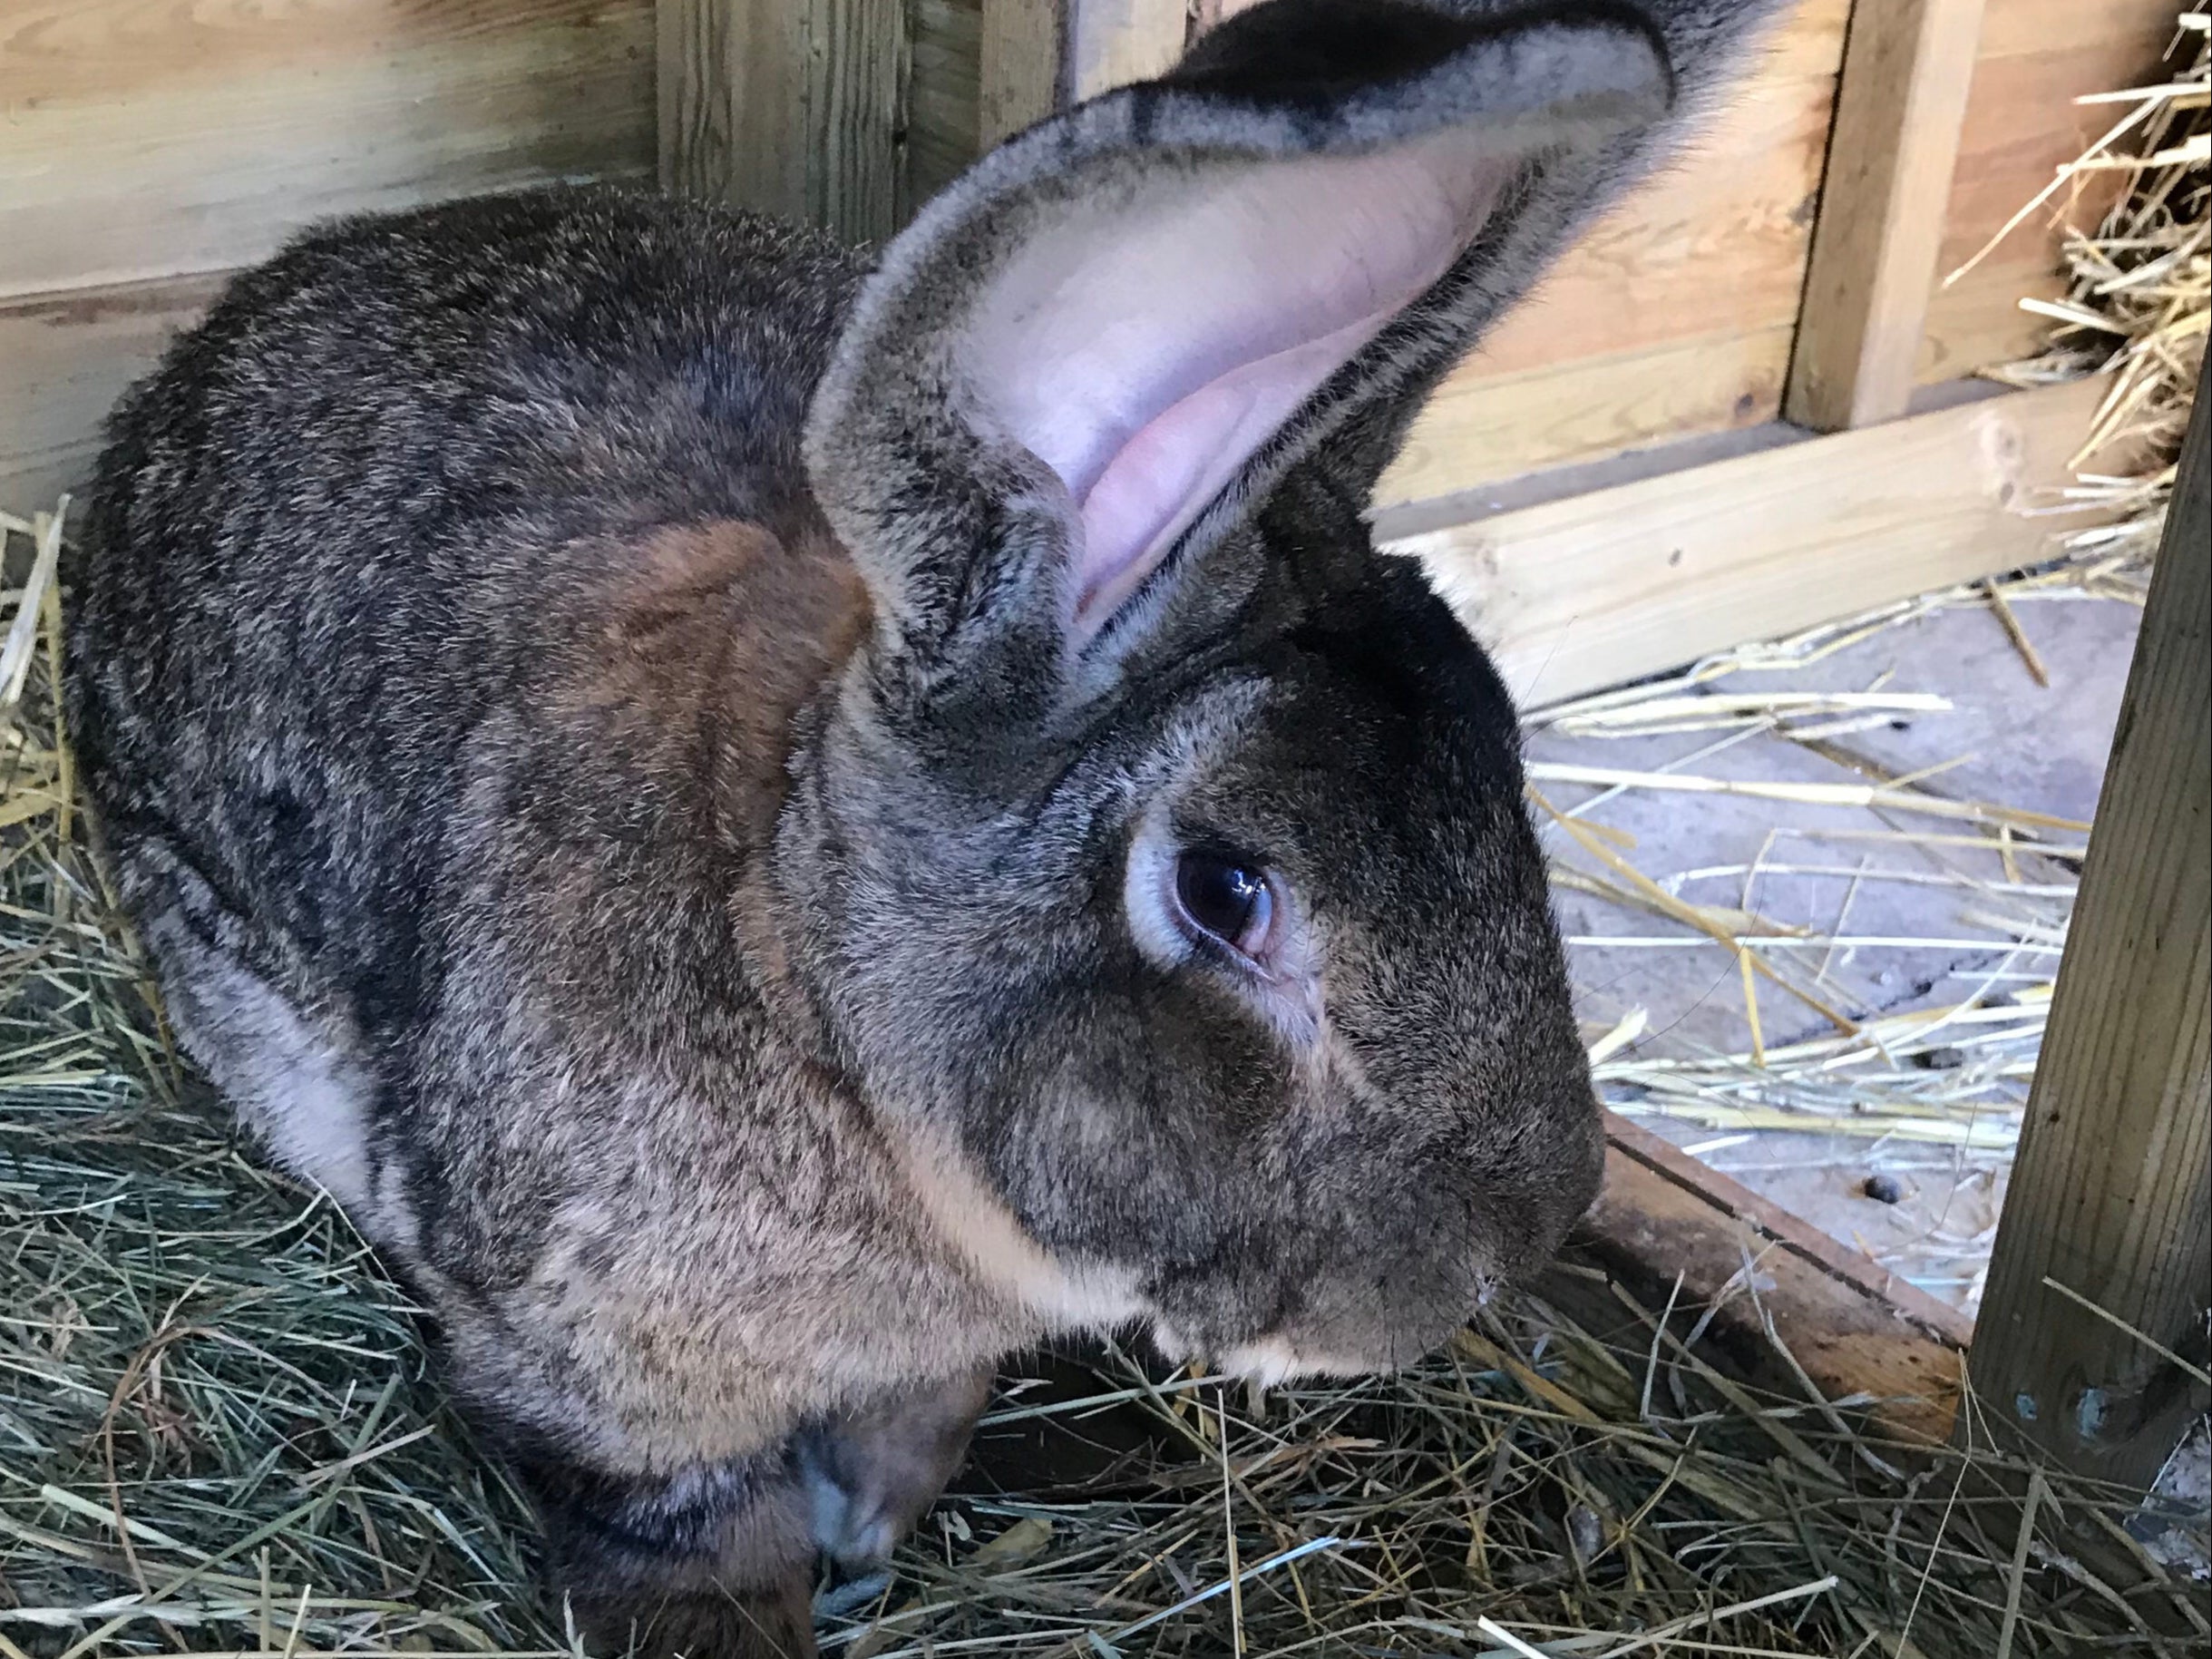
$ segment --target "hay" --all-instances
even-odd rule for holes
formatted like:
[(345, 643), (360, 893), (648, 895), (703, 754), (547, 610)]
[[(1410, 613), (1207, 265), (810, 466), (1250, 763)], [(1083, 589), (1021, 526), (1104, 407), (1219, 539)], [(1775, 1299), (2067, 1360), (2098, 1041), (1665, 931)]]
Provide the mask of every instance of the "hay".
[(2080, 98), (2078, 104), (2122, 106), (2123, 115), (1945, 282), (1955, 282), (2015, 229), (2061, 196), (2107, 200), (2110, 185), (2097, 189), (2101, 175), (2119, 175), (2119, 199), (2092, 230), (2069, 227), (2063, 245), (2070, 286), (2061, 299), (2023, 298), (2022, 308), (2056, 323), (2047, 348), (2032, 359), (1995, 371), (1994, 377), (2030, 386), (2101, 371), (2113, 378), (2076, 461), (2105, 451), (2133, 458), (2138, 464), (2127, 473), (2084, 473), (2064, 494), (2065, 504), (2103, 507), (2113, 521), (2069, 538), (2070, 551), (2115, 548), (2141, 558), (2155, 552), (2212, 317), (2212, 14), (2187, 10), (2179, 15), (2169, 61), (2178, 59), (2178, 73), (2146, 87)]
[[(979, 1439), (979, 1460), (882, 1582), (824, 1588), (824, 1644), (848, 1659), (962, 1654), (1811, 1655), (2004, 1659), (2099, 1651), (2133, 1659), (2203, 1652), (2205, 1596), (2159, 1563), (2175, 1531), (2203, 1558), (2203, 1506), (2137, 1510), (2125, 1494), (2012, 1464), (1975, 1434), (1970, 1452), (1879, 1443), (1840, 1402), (1766, 1398), (1730, 1381), (1703, 1352), (1704, 1309), (1645, 1309), (1599, 1283), (1600, 1318), (1515, 1299), (1407, 1376), (1251, 1398), (1106, 1351), (1038, 1361), (1006, 1385)], [(265, 1170), (171, 1049), (137, 951), (86, 848), (53, 671), (64, 618), (60, 516), (0, 520), (14, 588), (0, 602), (0, 1659), (159, 1652), (548, 1654), (573, 1650), (531, 1591), (529, 1508), (441, 1402), (415, 1310), (326, 1201)], [(1824, 786), (1721, 778), (1691, 768), (1744, 740), (1779, 740), (1813, 752), (1893, 718), (1939, 714), (1942, 698), (1883, 685), (1768, 693), (1744, 688), (1760, 670), (1800, 670), (1943, 609), (1988, 608), (2041, 677), (2023, 609), (2090, 597), (2139, 601), (2205, 331), (2204, 17), (2193, 16), (2194, 69), (2122, 100), (2123, 122), (2046, 196), (2123, 161), (2123, 201), (2095, 232), (2070, 238), (2067, 298), (2032, 304), (2058, 325), (2053, 351), (2007, 374), (2022, 384), (2110, 368), (2100, 426), (2151, 455), (2130, 475), (2087, 475), (2050, 509), (2094, 503), (2119, 519), (2069, 537), (2053, 568), (1939, 593), (1542, 714), (1541, 727), (1585, 738), (1718, 734), (1667, 769), (1538, 767), (1539, 787), (1588, 793), (1550, 810), (1583, 857), (1556, 879), (1683, 930), (1576, 940), (1576, 944), (1730, 952), (1743, 983), (1749, 1044), (1739, 1052), (1660, 1053), (1636, 1010), (1591, 1036), (1597, 1078), (1620, 1106), (1709, 1125), (1708, 1152), (1787, 1127), (2002, 1161), (2015, 1137), (2082, 849), (2078, 825), (1997, 802), (1957, 802), (1914, 776)], [(1855, 951), (1922, 952), (1960, 942), (1780, 925), (1752, 908), (1761, 876), (1808, 873), (1951, 890), (1968, 942), (2002, 947), (1983, 995), (1856, 1020), (1839, 1007), (1829, 968)], [(1877, 817), (1863, 827), (1780, 823), (1757, 860), (1651, 877), (1635, 866), (1632, 839), (1592, 815), (1608, 803), (1658, 789), (1759, 796), (1780, 812), (1850, 798)], [(1769, 1043), (1757, 986), (1801, 1009), (1818, 1034)], [(1987, 1239), (1936, 1242), (1917, 1266), (1975, 1261)]]
[(527, 1576), (529, 1513), (441, 1403), (412, 1308), (327, 1201), (269, 1173), (229, 1132), (209, 1091), (172, 1053), (134, 946), (85, 847), (53, 671), (62, 620), (57, 515), (0, 526), (15, 555), (33, 546), (26, 588), (0, 596), (12, 625), (0, 674), (0, 1656), (238, 1648), (298, 1653), (371, 1646), (474, 1653), (559, 1646), (541, 1615), (513, 1590)]
[[(1589, 1030), (1594, 1076), (1609, 1105), (1623, 1114), (1713, 1132), (1694, 1147), (1754, 1184), (1827, 1158), (1854, 1175), (1916, 1172), (1974, 1199), (1931, 1201), (1931, 1225), (1908, 1228), (1885, 1210), (1876, 1237), (1849, 1240), (1909, 1281), (1969, 1309), (1978, 1299), (1993, 1235), (1994, 1204), (2017, 1141), (2085, 850), (2087, 824), (2031, 806), (1942, 793), (1948, 773), (1972, 753), (1916, 775), (1875, 776), (1847, 739), (1903, 717), (1940, 732), (1949, 699), (1895, 685), (1834, 692), (1802, 689), (1808, 672), (1891, 642), (1905, 674), (1915, 659), (1908, 629), (1950, 610), (1989, 610), (1993, 592), (2017, 605), (2140, 599), (2143, 563), (2110, 551), (1988, 583), (1967, 584), (1800, 634), (1723, 653), (1667, 679), (1543, 710), (1531, 719), (1540, 747), (1528, 766), (1533, 803), (1549, 822), (1554, 886), (1624, 912), (1622, 926), (1608, 929), (1583, 905), (1566, 944), (1585, 1010), (1607, 1022)], [(1624, 800), (1685, 797), (1750, 804), (1759, 815), (1756, 850), (1673, 870), (1644, 867), (1632, 835), (1606, 818)], [(1683, 961), (1672, 981), (1738, 1005), (1733, 1045), (1694, 1037), (1612, 994), (1622, 961), (1656, 954)], [(1962, 982), (1968, 994), (1870, 1006), (1873, 981)], [(1609, 743), (1696, 742), (1679, 756), (1632, 767), (1599, 764)], [(1877, 891), (1918, 895), (1882, 929), (1851, 925)], [(1808, 780), (1805, 757), (1852, 771), (1848, 781)], [(1753, 688), (1765, 674), (1792, 676), (1791, 690)], [(1833, 1152), (1767, 1137), (1827, 1137)]]
[[(2173, 1536), (2201, 1552), (2204, 1517), (2185, 1506), (2139, 1511), (2125, 1493), (2029, 1471), (1990, 1450), (1938, 1451), (1875, 1439), (1841, 1402), (1764, 1397), (1730, 1381), (1702, 1345), (1703, 1308), (1644, 1309), (1599, 1283), (1606, 1319), (1515, 1298), (1406, 1376), (1251, 1398), (1210, 1379), (1164, 1375), (1113, 1348), (1017, 1369), (979, 1435), (979, 1460), (882, 1580), (823, 1588), (824, 1647), (849, 1659), (965, 1654), (1122, 1655), (1828, 1655), (2011, 1659), (2094, 1650), (2143, 1659), (2201, 1651), (2205, 1598), (2153, 1556)], [(531, 1588), (529, 1510), (440, 1402), (415, 1312), (326, 1201), (265, 1171), (171, 1049), (138, 954), (83, 841), (53, 672), (63, 616), (54, 519), (17, 526), (31, 583), (0, 600), (27, 646), (0, 657), (5, 789), (0, 792), (0, 1659), (158, 1652), (547, 1654), (572, 1651)], [(1833, 1098), (1791, 1098), (1892, 1137), (1935, 1134), (1983, 1072), (2017, 1078), (2032, 1054), (2044, 999), (2025, 994), (2012, 1009), (1930, 1010), (1715, 1062), (1726, 1077), (1630, 1054), (1627, 1027), (1598, 1043), (1598, 1076), (1670, 1100), (1687, 1088), (1716, 1123), (1756, 1124), (1776, 1078), (1826, 1078)], [(1909, 693), (1713, 699), (1712, 717), (1753, 731), (1930, 708)], [(1899, 834), (1906, 843), (2010, 834), (2078, 861), (2078, 841), (2014, 813)], [(1590, 699), (1557, 717), (1627, 729), (1700, 715), (1654, 696)], [(1746, 951), (1815, 942), (1714, 905), (1705, 919)], [(1910, 1069), (1937, 1042), (1976, 1058), (1940, 1075)], [(2022, 881), (1982, 901), (2043, 902), (2059, 883)], [(1820, 650), (1835, 631), (1767, 651), (1777, 661)]]

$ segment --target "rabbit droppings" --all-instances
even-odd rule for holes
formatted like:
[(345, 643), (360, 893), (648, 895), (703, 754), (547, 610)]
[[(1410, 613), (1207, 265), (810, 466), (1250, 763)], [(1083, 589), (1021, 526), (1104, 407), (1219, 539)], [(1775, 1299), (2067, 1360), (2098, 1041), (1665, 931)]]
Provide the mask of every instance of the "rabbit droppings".
[(1596, 1191), (1602, 1143), (1501, 682), (1411, 561), (1376, 555), (1362, 511), (1422, 397), (1593, 212), (1627, 187), (1772, 0), (1273, 1), (1213, 30), (1172, 73), (1049, 119), (987, 155), (872, 261), (819, 236), (679, 200), (571, 190), (463, 202), (317, 228), (232, 288), (117, 412), (92, 502), (70, 682), (86, 785), (185, 1044), (282, 1166), (326, 1189), (433, 1309), (450, 1385), (525, 1478), (544, 1516), (553, 1581), (599, 1649), (805, 1655), (815, 1560), (880, 1561), (957, 1467), (997, 1359), (1052, 1332), (1146, 1325), (1162, 1352), (1267, 1380), (1391, 1367), (1447, 1337), (1497, 1284), (1540, 1264)]

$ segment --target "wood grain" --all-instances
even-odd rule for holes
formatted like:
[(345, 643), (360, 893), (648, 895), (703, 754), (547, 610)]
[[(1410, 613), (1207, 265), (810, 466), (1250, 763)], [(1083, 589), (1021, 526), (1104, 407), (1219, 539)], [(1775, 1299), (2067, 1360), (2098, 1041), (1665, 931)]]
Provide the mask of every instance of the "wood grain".
[(641, 178), (650, 170), (653, 102), (650, 0), (210, 0), (190, 6), (162, 0), (0, 0), (0, 105), (7, 111), (0, 214), (0, 298), (225, 269), (261, 258), (305, 222), (328, 215), (518, 186), (572, 175)]
[(908, 102), (908, 185), (916, 207), (950, 183), (982, 152), (980, 85), (982, 10), (980, 0), (916, 0), (910, 11), (911, 44)]
[[(1806, 1390), (1782, 1352), (1784, 1347), (1826, 1400), (1870, 1396), (1878, 1426), (1890, 1434), (1937, 1444), (1948, 1434), (1960, 1391), (1961, 1355), (1972, 1326), (1960, 1313), (1626, 1119), (1606, 1112), (1606, 1177), (1600, 1198), (1569, 1243), (1568, 1260), (1597, 1267), (1656, 1316), (1672, 1295), (1682, 1337), (1705, 1308), (1720, 1304), (1707, 1336), (1736, 1371), (1778, 1395), (1803, 1400)], [(1547, 1299), (1573, 1305), (1578, 1299), (1573, 1276), (1555, 1273), (1539, 1286)], [(1742, 1293), (1749, 1262), (1758, 1294)], [(1618, 1309), (1591, 1309), (1599, 1318)]]
[(2139, 1340), (2045, 1285), (2052, 1278), (2202, 1370), (2207, 1360), (2206, 1313), (2212, 1297), (2212, 401), (2199, 397), (2187, 440), (1990, 1270), (1971, 1369), (1985, 1412), (2083, 1474), (2147, 1487), (2207, 1399), (2207, 1390)]
[(0, 504), (21, 512), (49, 503), (61, 491), (81, 485), (98, 450), (100, 423), (126, 385), (151, 368), (177, 331), (196, 319), (225, 280), (217, 275), (75, 291), (45, 298), (0, 303)]
[(979, 124), (979, 148), (988, 148), (1049, 115), (1067, 102), (1069, 84), (1067, 52), (1069, 0), (980, 0)]
[(1713, 433), (1753, 426), (1777, 417), (1793, 330), (1784, 322), (1757, 329), (1724, 329), (1650, 348), (1606, 356), (1571, 356), (1560, 363), (1508, 372), (1487, 372), (1487, 360), (1448, 378), (1431, 398), (1375, 493), (1379, 509), (1463, 493), (1479, 498), (1486, 485), (1530, 473), (1589, 461), (1651, 444), (1661, 434)]
[(2020, 514), (2034, 491), (2063, 482), (2066, 460), (2087, 429), (2100, 385), (2085, 382), (1998, 396), (1859, 431), (1814, 438), (1389, 542), (1390, 550), (1421, 559), (1433, 582), (1491, 649), (1516, 699), (1535, 706), (1672, 667), (1743, 640), (1778, 635), (1854, 611), (2031, 562), (2046, 545), (2052, 522)]
[(895, 231), (911, 204), (905, 161), (909, 44), (903, 0), (662, 0), (658, 30), (658, 165), (662, 187), (823, 228), (854, 242), (880, 240)]
[(1856, 0), (1848, 29), (1785, 407), (1789, 420), (1830, 432), (1903, 415), (1911, 398), (1972, 78), (1984, 0)]

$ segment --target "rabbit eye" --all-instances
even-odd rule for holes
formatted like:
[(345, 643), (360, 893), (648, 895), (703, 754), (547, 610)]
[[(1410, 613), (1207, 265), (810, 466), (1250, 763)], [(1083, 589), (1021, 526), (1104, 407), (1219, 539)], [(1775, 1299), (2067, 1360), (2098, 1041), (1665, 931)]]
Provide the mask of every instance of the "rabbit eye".
[(1263, 870), (1252, 861), (1218, 851), (1189, 850), (1179, 855), (1174, 888), (1182, 919), (1192, 928), (1249, 957), (1257, 957), (1265, 948), (1273, 921), (1274, 900)]

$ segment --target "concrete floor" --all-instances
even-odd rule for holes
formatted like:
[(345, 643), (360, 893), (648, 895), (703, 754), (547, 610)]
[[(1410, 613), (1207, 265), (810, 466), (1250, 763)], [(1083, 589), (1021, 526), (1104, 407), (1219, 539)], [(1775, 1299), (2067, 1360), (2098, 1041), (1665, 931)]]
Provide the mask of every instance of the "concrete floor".
[[(1634, 837), (1625, 857), (1648, 876), (1701, 903), (1738, 906), (1824, 934), (1952, 942), (1936, 947), (1889, 945), (1792, 952), (1792, 966), (1826, 967), (1819, 991), (1851, 1018), (1957, 1003), (1989, 990), (2031, 994), (2057, 967), (2051, 951), (2023, 951), (1982, 917), (1996, 911), (2062, 927), (2069, 905), (2062, 896), (1979, 896), (1957, 880), (2002, 881), (2001, 860), (1972, 847), (1813, 839), (1790, 832), (1817, 830), (1973, 832), (1972, 825), (1844, 807), (1632, 789), (1595, 806), (1589, 819)], [(1680, 769), (1709, 777), (1827, 783), (1872, 781), (1841, 762), (1853, 756), (1894, 776), (1965, 757), (1926, 782), (1933, 793), (2083, 820), (2092, 817), (2141, 612), (2124, 600), (2079, 598), (2016, 599), (2016, 614), (2051, 676), (2040, 688), (1993, 611), (1977, 603), (1892, 628), (1810, 668), (1730, 675), (1709, 690), (1866, 690), (1887, 676), (1886, 688), (1939, 694), (1953, 707), (1833, 738), (1825, 756), (1777, 734), (1758, 735)], [(1686, 1147), (1733, 1140), (1705, 1154), (1710, 1163), (1843, 1240), (1858, 1244), (1955, 1305), (1974, 1305), (2010, 1156), (1847, 1135), (1761, 1131), (1738, 1141), (1713, 1127), (1661, 1115), (1640, 1120)], [(1731, 955), (1717, 942), (1654, 949), (1590, 942), (1623, 936), (1694, 938), (1680, 922), (1565, 890), (1557, 900), (1586, 1030), (1601, 1034), (1634, 1008), (1647, 1010), (1649, 1034), (1627, 1052), (1636, 1059), (1748, 1051), (1751, 1043), (1741, 981)], [(1570, 737), (1539, 730), (1530, 743), (1531, 760), (1648, 771), (1679, 763), (1726, 733), (1619, 738)], [(1758, 1014), (1768, 1048), (1834, 1034), (1829, 1021), (1784, 991), (1761, 983)], [(2013, 874), (2027, 883), (2066, 886), (2076, 874), (2071, 863), (2021, 854)], [(1692, 873), (1750, 864), (1764, 862), (1846, 871), (1841, 874), (1763, 873), (1699, 876)], [(1994, 1089), (1993, 1115), (2009, 1122), (2025, 1092), (2024, 1078)], [(1594, 869), (1593, 860), (1553, 826), (1546, 845), (1566, 862)], [(1894, 1176), (1904, 1195), (1893, 1205), (1866, 1195), (1869, 1176)], [(1944, 884), (1851, 879), (1861, 864)], [(1593, 788), (1545, 786), (1556, 806), (1592, 799)], [(1615, 1103), (1639, 1109), (1632, 1088)]]

